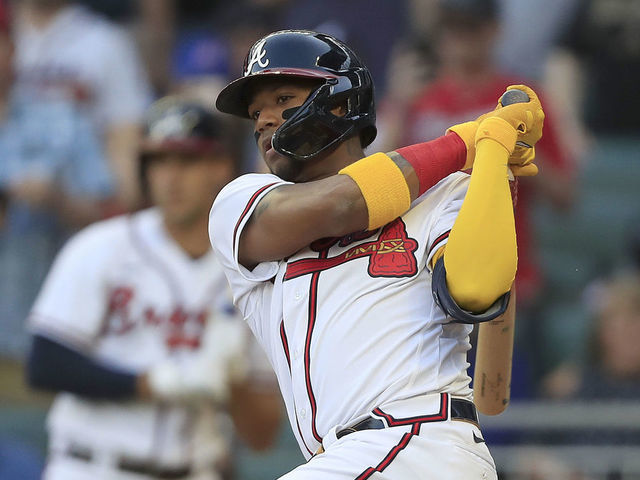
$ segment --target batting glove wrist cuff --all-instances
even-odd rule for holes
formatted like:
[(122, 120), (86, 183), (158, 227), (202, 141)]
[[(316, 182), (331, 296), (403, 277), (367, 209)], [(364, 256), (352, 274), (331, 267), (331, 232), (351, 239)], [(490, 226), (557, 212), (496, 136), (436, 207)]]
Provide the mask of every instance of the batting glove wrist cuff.
[(490, 117), (482, 121), (478, 127), (475, 138), (476, 145), (476, 149), (478, 148), (478, 144), (483, 141), (490, 140), (498, 143), (507, 150), (509, 156), (514, 150), (517, 138), (517, 131), (510, 123), (503, 119), (498, 117)]

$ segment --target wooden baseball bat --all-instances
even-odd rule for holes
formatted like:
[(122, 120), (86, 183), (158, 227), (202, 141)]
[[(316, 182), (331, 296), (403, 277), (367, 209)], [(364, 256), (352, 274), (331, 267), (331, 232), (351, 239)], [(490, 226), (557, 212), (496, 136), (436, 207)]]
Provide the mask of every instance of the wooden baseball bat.
[[(515, 325), (516, 305), (515, 287), (512, 286), (509, 303), (507, 309), (503, 315), (493, 320), (479, 325), (476, 349), (476, 356), (474, 374), (474, 402), (479, 411), (486, 415), (496, 415), (502, 413), (508, 406), (510, 399), (510, 395), (513, 349)], [(530, 99), (527, 93), (519, 89), (506, 90), (499, 100), (502, 107), (516, 103), (528, 102)], [(509, 181), (514, 181), (513, 173), (509, 171)]]
[(502, 413), (509, 404), (511, 380), (512, 363), (516, 307), (515, 288), (512, 287), (509, 304), (504, 314), (494, 320), (480, 324), (478, 333), (474, 374), (474, 402), (479, 411), (486, 415), (496, 415)]

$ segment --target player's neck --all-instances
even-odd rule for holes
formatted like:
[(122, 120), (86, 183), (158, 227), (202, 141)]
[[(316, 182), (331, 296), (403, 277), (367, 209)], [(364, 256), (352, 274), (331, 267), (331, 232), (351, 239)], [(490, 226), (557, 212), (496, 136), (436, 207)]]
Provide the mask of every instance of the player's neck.
[(310, 181), (317, 180), (328, 177), (337, 173), (338, 171), (365, 156), (364, 152), (360, 144), (359, 138), (353, 137), (341, 143), (338, 147), (325, 157), (317, 160), (309, 164), (304, 173), (305, 178), (301, 181)]
[(198, 258), (206, 254), (211, 249), (207, 232), (208, 228), (208, 216), (204, 216), (188, 224), (183, 224), (172, 223), (165, 220), (164, 223), (166, 229), (169, 234), (185, 253), (192, 258)]

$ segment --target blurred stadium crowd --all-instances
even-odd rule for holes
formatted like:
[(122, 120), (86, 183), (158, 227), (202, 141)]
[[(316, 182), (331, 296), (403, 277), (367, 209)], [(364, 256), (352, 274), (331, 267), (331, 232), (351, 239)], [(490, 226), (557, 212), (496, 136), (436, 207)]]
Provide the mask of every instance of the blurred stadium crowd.
[[(504, 479), (553, 479), (640, 478), (640, 416), (620, 418), (624, 411), (640, 411), (640, 6), (639, 0), (251, 0), (222, 1), (166, 0), (16, 0), (0, 2), (0, 479), (38, 479), (46, 458), (45, 416), (52, 397), (27, 388), (22, 369), (31, 343), (25, 320), (55, 255), (68, 236), (89, 223), (146, 206), (139, 185), (137, 150), (144, 113), (153, 100), (174, 93), (212, 108), (217, 92), (230, 79), (239, 76), (246, 49), (266, 32), (286, 28), (304, 28), (328, 32), (350, 43), (370, 67), (376, 82), (379, 136), (371, 149), (383, 151), (440, 136), (446, 128), (490, 109), (508, 84), (527, 83), (540, 91), (547, 118), (538, 153), (541, 174), (519, 180), (516, 209), (519, 250), (517, 326), (511, 404), (501, 421), (486, 418), (487, 438)], [(274, 478), (302, 460), (285, 425), (277, 445), (267, 453), (254, 454), (239, 444), (234, 459), (237, 479)], [(230, 125), (231, 144), (245, 171), (260, 169), (248, 124)]]

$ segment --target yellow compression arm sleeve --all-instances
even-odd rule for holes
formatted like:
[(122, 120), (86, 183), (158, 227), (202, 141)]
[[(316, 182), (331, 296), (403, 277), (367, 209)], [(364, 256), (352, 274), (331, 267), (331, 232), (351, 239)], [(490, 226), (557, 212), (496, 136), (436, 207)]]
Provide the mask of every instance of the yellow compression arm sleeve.
[(461, 308), (477, 313), (485, 311), (503, 294), (510, 290), (515, 277), (517, 266), (517, 250), (514, 215), (508, 176), (508, 159), (515, 140), (515, 129), (506, 123), (494, 122), (491, 126), (494, 137), (483, 135), (479, 130), (476, 146), (476, 157), (467, 193), (444, 250), (447, 286), (452, 297)]

